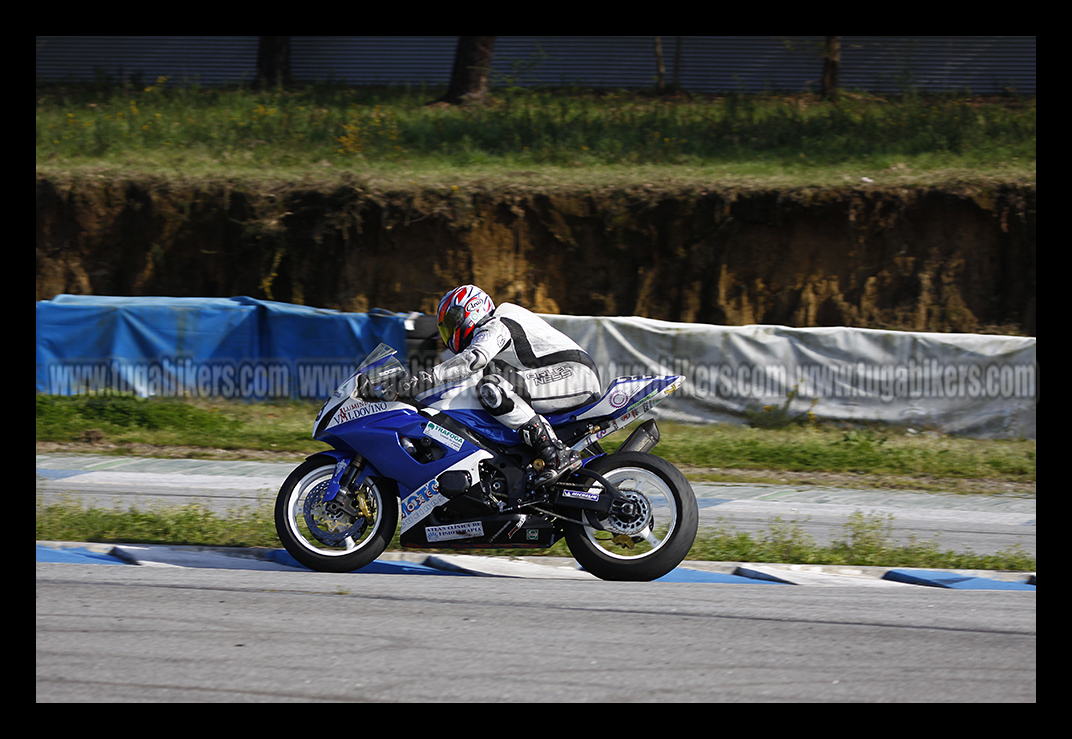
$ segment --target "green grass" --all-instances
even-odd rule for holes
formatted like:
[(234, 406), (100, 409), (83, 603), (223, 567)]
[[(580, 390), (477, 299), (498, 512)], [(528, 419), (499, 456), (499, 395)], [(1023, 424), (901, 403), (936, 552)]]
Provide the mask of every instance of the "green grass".
[[(865, 486), (872, 476), (884, 486), (934, 488), (936, 480), (983, 481), (1021, 485), (1036, 482), (1036, 442), (1028, 440), (992, 440), (951, 437), (933, 433), (911, 433), (891, 427), (848, 429), (819, 424), (774, 429), (730, 426), (660, 423), (659, 455), (677, 465), (704, 471), (693, 474), (694, 479), (733, 479), (735, 473), (770, 472), (852, 474)], [(187, 456), (221, 455), (239, 457), (268, 452), (304, 456), (327, 448), (310, 437), (311, 425), (319, 405), (305, 402), (250, 403), (238, 401), (150, 399), (111, 395), (69, 397), (36, 395), (36, 440), (65, 443), (89, 441), (112, 453), (126, 453), (132, 449), (181, 447)], [(626, 430), (604, 440), (611, 451), (628, 436)]]
[(828, 545), (819, 545), (804, 529), (801, 521), (776, 518), (768, 519), (766, 530), (754, 535), (723, 524), (700, 533), (688, 558), (693, 560), (763, 562), (798, 564), (1032, 571), (1036, 570), (1036, 561), (1020, 545), (988, 555), (942, 549), (939, 538), (923, 540), (913, 537), (906, 543), (897, 542), (893, 533), (895, 519), (894, 515), (866, 514), (858, 511), (850, 515), (840, 537)]
[(159, 544), (280, 548), (281, 544), (276, 534), (271, 506), (251, 507), (230, 511), (222, 516), (200, 506), (160, 507), (153, 510), (85, 507), (77, 502), (68, 500), (45, 505), (38, 499), (36, 515), (37, 541), (80, 541), (110, 543), (150, 543)]
[(635, 93), (500, 89), (486, 106), (458, 108), (425, 105), (436, 91), (395, 88), (310, 87), (288, 91), (178, 86), (163, 80), (146, 87), (52, 86), (37, 89), (35, 149), (38, 171), (53, 174), (80, 172), (140, 172), (186, 177), (243, 177), (329, 180), (348, 175), (394, 187), (435, 184), (461, 186), (490, 179), (557, 184), (655, 183), (673, 181), (761, 183), (765, 186), (860, 183), (865, 176), (887, 183), (966, 176), (1035, 181), (1036, 99), (1015, 97), (983, 99), (960, 95), (882, 97), (850, 93), (831, 104), (807, 95), (655, 98)]
[[(820, 546), (803, 530), (802, 522), (770, 519), (766, 530), (757, 534), (741, 532), (723, 524), (711, 529), (702, 529), (687, 559), (691, 560), (825, 564), (865, 566), (908, 567), (1035, 571), (1037, 561), (1018, 546), (989, 556), (942, 549), (938, 540), (895, 542), (892, 530), (893, 516), (867, 516), (856, 512), (844, 527), (843, 538), (828, 546)], [(221, 516), (199, 506), (185, 506), (150, 510), (89, 508), (72, 501), (44, 504), (39, 499), (36, 508), (36, 538), (40, 541), (58, 541), (281, 548), (274, 526), (272, 507), (244, 508)], [(532, 554), (571, 556), (563, 540), (548, 550), (482, 550), (470, 552), (486, 556)], [(401, 551), (397, 533), (388, 551)]]
[(1036, 474), (1036, 442), (1025, 440), (993, 440), (960, 438), (931, 433), (911, 433), (892, 427), (845, 429), (828, 424), (802, 428), (764, 429), (723, 425), (695, 426), (660, 424), (662, 439), (658, 448), (661, 456), (692, 467), (728, 470), (777, 470), (805, 473), (847, 473), (876, 476), (921, 476), (967, 480), (983, 478), (1018, 483), (1034, 483)]
[(319, 405), (300, 402), (254, 403), (156, 398), (146, 399), (120, 395), (75, 396), (68, 397), (36, 395), (37, 441), (70, 442), (88, 441), (116, 446), (121, 451), (135, 446), (148, 445), (156, 447), (178, 446), (187, 448), (191, 454), (216, 454), (232, 452), (236, 457), (247, 451), (289, 453), (297, 457), (321, 450), (326, 446), (311, 439), (311, 425)]

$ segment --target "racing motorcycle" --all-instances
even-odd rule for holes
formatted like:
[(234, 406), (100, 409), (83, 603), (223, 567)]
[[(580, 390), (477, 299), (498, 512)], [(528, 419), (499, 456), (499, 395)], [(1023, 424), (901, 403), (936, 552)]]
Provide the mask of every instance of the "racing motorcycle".
[(649, 452), (660, 436), (653, 419), (640, 424), (614, 453), (604, 453), (599, 440), (631, 424), (682, 384), (683, 376), (619, 376), (597, 401), (564, 413), (544, 415), (561, 440), (584, 457), (581, 468), (548, 484), (534, 486), (544, 463), (516, 432), (499, 424), (478, 402), (474, 379), (413, 393), (410, 376), (391, 347), (381, 343), (323, 405), (314, 422), (313, 436), (333, 449), (312, 455), (290, 474), (280, 489), (275, 508), (276, 531), (285, 548), (301, 564), (321, 572), (350, 572), (370, 564), (385, 550), (400, 525), (399, 543), (406, 548), (467, 549), (546, 549), (562, 538), (583, 569), (605, 580), (647, 581), (661, 577), (677, 567), (691, 548), (697, 531), (698, 515), (694, 491), (679, 469)]

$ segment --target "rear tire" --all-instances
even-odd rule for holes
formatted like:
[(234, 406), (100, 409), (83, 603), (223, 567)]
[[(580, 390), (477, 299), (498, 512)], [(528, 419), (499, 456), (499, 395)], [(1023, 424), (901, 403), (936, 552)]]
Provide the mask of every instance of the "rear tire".
[(322, 498), (333, 475), (336, 462), (335, 458), (327, 455), (316, 455), (307, 460), (290, 474), (280, 489), (275, 508), (275, 518), (277, 533), (286, 550), (301, 564), (319, 572), (350, 572), (367, 566), (381, 554), (392, 539), (398, 520), (398, 499), (392, 481), (380, 480), (365, 488), (369, 518), (351, 516), (329, 503), (323, 503)]
[(605, 580), (630, 581), (650, 581), (666, 575), (680, 564), (691, 549), (698, 528), (698, 512), (694, 492), (682, 473), (665, 460), (647, 453), (624, 452), (604, 456), (585, 466), (604, 477), (621, 492), (635, 500), (640, 513), (633, 520), (621, 520), (611, 516), (599, 522), (609, 531), (569, 522), (564, 528), (566, 541), (570, 551), (584, 569)]

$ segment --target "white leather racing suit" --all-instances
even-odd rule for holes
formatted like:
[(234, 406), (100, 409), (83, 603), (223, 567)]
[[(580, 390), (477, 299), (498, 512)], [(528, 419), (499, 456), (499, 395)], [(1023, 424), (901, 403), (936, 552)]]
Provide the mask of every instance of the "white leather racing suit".
[(504, 303), (499, 305), (490, 318), (476, 328), (472, 340), (467, 348), (434, 368), (433, 373), (435, 384), (459, 381), (479, 372), (485, 374), (478, 387), (480, 403), (506, 427), (517, 429), (532, 419), (534, 415), (559, 412), (591, 402), (599, 397), (601, 388), (594, 362), (576, 343), (535, 314), (517, 305)]

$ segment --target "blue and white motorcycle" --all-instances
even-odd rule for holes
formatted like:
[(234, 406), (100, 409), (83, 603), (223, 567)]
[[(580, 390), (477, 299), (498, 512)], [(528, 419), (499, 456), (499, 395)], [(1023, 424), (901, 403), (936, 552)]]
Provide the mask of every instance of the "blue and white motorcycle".
[(545, 416), (562, 441), (584, 455), (584, 465), (570, 476), (536, 488), (532, 485), (543, 463), (515, 432), (502, 426), (478, 404), (474, 381), (437, 387), (412, 397), (405, 390), (410, 377), (389, 346), (379, 345), (325, 403), (315, 420), (313, 436), (334, 449), (313, 455), (290, 474), (279, 492), (275, 512), (277, 532), (287, 551), (301, 563), (318, 572), (349, 572), (370, 564), (389, 545), (400, 522), (402, 547), (448, 549), (548, 548), (562, 537), (582, 568), (603, 579), (645, 581), (659, 578), (678, 566), (692, 547), (698, 524), (697, 504), (690, 484), (676, 467), (648, 452), (658, 441), (658, 428), (652, 419), (640, 425), (614, 453), (604, 454), (598, 440), (629, 425), (680, 386), (683, 376), (618, 377), (597, 402), (557, 415)]

